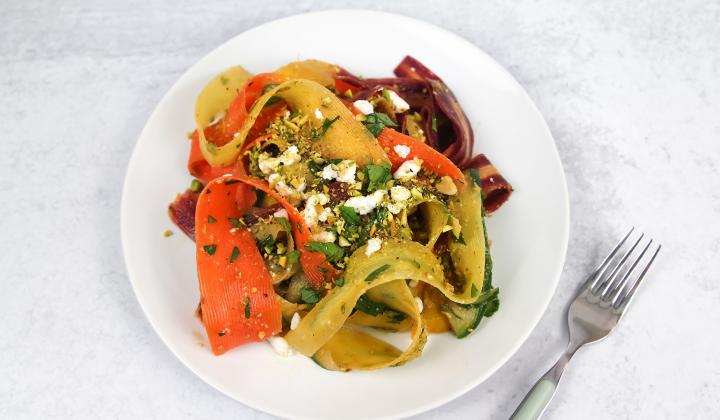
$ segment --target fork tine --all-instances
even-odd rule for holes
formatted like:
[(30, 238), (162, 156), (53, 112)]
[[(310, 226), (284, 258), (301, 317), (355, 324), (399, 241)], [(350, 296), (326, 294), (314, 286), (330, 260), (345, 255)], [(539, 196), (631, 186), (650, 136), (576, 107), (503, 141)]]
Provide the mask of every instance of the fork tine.
[(625, 310), (632, 300), (636, 292), (649, 269), (652, 264), (660, 251), (662, 245), (658, 244), (657, 248), (639, 276), (637, 280), (634, 283), (631, 289), (626, 293), (618, 296), (623, 296), (618, 300), (619, 304), (616, 308), (622, 313)]
[(615, 246), (611, 251), (597, 267), (593, 272), (587, 282), (591, 282), (588, 289), (593, 290), (604, 273), (609, 265), (610, 262), (634, 230), (636, 228), (633, 226), (619, 242)]
[(619, 297), (629, 281), (630, 276), (644, 256), (652, 244), (654, 239), (650, 239), (649, 241), (640, 254), (633, 262), (630, 267), (625, 273), (619, 283), (609, 292), (608, 296), (603, 296), (604, 299), (612, 296), (612, 304), (615, 305), (618, 295)]
[(606, 281), (600, 283), (600, 287), (605, 284), (604, 290), (603, 288), (601, 295), (604, 298), (609, 290), (612, 286), (621, 268), (643, 238), (645, 233), (641, 233), (640, 237), (636, 240), (634, 244), (627, 250), (620, 260), (615, 266), (609, 275)]

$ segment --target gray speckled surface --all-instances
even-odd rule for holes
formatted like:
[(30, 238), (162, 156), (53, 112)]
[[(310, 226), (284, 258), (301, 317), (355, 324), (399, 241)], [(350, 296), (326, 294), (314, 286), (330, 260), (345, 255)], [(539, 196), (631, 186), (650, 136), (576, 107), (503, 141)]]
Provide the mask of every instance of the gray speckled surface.
[[(720, 2), (691, 1), (472, 2), (367, 1), (365, 7), (402, 13), (443, 26), (472, 41), (503, 64), (532, 95), (554, 134), (565, 167), (571, 201), (572, 224), (567, 262), (559, 288), (544, 318), (517, 354), (486, 382), (454, 402), (425, 414), (421, 418), (507, 418), (532, 382), (553, 362), (564, 344), (563, 311), (576, 282), (617, 234), (633, 222), (661, 238), (666, 248), (651, 277), (620, 329), (604, 343), (579, 352), (546, 416), (553, 419), (708, 419), (720, 413), (720, 270), (720, 165)], [(5, 337), (0, 342), (0, 418), (270, 418), (220, 395), (182, 366), (163, 345), (144, 318), (126, 278), (119, 237), (120, 192), (127, 160), (146, 118), (176, 78), (205, 53), (237, 33), (275, 18), (311, 10), (358, 6), (348, 1), (287, 2), (171, 1), (8, 1), (0, 2), (0, 120), (4, 135), (0, 156), (0, 266), (2, 270), (0, 324)]]

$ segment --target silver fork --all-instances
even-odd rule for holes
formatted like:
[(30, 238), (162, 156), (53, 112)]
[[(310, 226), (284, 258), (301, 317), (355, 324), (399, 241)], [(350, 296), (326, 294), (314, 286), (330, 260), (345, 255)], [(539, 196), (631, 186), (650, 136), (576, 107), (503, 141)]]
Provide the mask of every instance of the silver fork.
[[(648, 240), (646, 245), (638, 247), (646, 236), (642, 233), (621, 256), (617, 255), (624, 247), (635, 228), (631, 229), (587, 279), (572, 303), (568, 311), (569, 344), (555, 365), (542, 376), (528, 393), (509, 420), (525, 420), (538, 419), (545, 410), (556, 391), (564, 370), (572, 357), (578, 349), (586, 344), (597, 342), (606, 337), (619, 322), (636, 293), (638, 288), (661, 248), (659, 244), (654, 247), (654, 251), (648, 252), (653, 244), (653, 239)], [(631, 276), (643, 259), (647, 260), (640, 274), (635, 277)], [(631, 259), (638, 249), (642, 249), (638, 255)]]

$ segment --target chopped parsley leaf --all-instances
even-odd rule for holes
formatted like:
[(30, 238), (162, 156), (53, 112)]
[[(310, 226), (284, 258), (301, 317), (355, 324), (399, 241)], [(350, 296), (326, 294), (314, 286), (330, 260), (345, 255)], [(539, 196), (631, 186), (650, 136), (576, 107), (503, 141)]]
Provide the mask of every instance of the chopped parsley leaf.
[(210, 224), (212, 224), (216, 222), (218, 220), (213, 217), (214, 216), (208, 215), (207, 222)]
[(299, 250), (293, 250), (287, 254), (289, 264), (294, 264), (299, 260), (300, 252)]
[(361, 220), (354, 208), (346, 206), (342, 206), (340, 209), (341, 214), (343, 218), (348, 225), (361, 225)]
[(432, 131), (436, 132), (437, 134), (437, 119), (435, 115), (433, 115), (431, 121), (431, 127)]
[(365, 165), (365, 171), (367, 175), (367, 192), (372, 192), (379, 189), (383, 189), (386, 183), (390, 177), (390, 165), (386, 163), (379, 165), (371, 164)]
[(385, 127), (397, 127), (397, 125), (387, 114), (383, 113), (372, 113), (367, 115), (363, 123), (368, 130), (372, 133), (376, 138)]
[(230, 259), (230, 263), (232, 263), (238, 258), (239, 254), (239, 250), (237, 247), (233, 247), (232, 253)]
[(391, 267), (390, 266), (389, 264), (386, 264), (382, 266), (374, 270), (374, 271), (369, 274), (365, 280), (367, 282), (371, 282), (377, 278), (377, 277)]
[(336, 279), (332, 282), (338, 287), (342, 287), (344, 285), (345, 281), (343, 277), (340, 277)]
[(310, 242), (306, 247), (307, 250), (324, 253), (328, 261), (333, 262), (337, 261), (343, 258), (345, 254), (344, 249), (334, 243), (330, 242)]
[(320, 299), (320, 293), (314, 289), (302, 287), (300, 291), (300, 297), (302, 302), (310, 304), (316, 304)]
[(241, 220), (237, 218), (227, 218), (228, 222), (233, 226), (236, 228), (244, 228), (245, 226), (242, 220)]
[(249, 297), (247, 297), (245, 302), (244, 313), (246, 319), (250, 318), (251, 314), (251, 301)]
[(209, 244), (211, 245), (207, 245), (203, 246), (204, 251), (209, 255), (211, 256), (214, 255), (215, 252), (217, 248), (217, 245), (215, 244)]

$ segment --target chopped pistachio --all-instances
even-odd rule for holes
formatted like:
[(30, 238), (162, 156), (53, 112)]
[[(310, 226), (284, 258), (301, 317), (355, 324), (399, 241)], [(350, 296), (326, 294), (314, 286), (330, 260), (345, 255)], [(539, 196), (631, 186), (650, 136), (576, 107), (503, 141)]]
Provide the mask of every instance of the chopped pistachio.
[(326, 96), (326, 97), (323, 98), (321, 102), (321, 105), (326, 107), (330, 105), (332, 102), (331, 98)]
[(169, 230), (165, 230), (163, 233), (164, 238), (165, 237), (169, 237), (173, 235), (173, 232)]
[(435, 186), (440, 193), (447, 195), (455, 195), (457, 192), (457, 187), (452, 179), (448, 176), (442, 176)]

